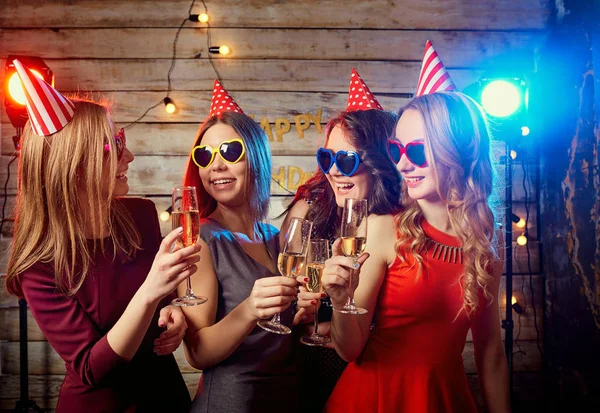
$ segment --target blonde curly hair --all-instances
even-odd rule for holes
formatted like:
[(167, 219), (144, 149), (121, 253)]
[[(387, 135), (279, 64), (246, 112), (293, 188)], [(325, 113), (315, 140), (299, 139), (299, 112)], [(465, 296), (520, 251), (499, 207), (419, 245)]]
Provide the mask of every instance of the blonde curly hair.
[[(483, 109), (471, 98), (459, 92), (439, 92), (415, 98), (399, 110), (399, 117), (407, 110), (417, 111), (424, 120), (426, 156), (436, 183), (436, 189), (439, 196), (446, 204), (451, 226), (462, 243), (465, 269), (459, 280), (463, 297), (462, 310), (470, 317), (480, 307), (480, 291), (488, 304), (494, 300), (488, 289), (494, 278), (490, 273), (493, 263), (498, 260), (495, 216), (491, 207), (494, 173), (490, 152), (490, 131)], [(425, 245), (426, 237), (421, 225), (423, 214), (417, 202), (409, 197), (406, 184), (402, 181), (402, 199), (405, 210), (396, 216), (396, 224), (398, 235), (395, 248), (400, 259), (407, 261), (403, 254), (410, 253), (421, 271), (423, 257), (420, 253)]]

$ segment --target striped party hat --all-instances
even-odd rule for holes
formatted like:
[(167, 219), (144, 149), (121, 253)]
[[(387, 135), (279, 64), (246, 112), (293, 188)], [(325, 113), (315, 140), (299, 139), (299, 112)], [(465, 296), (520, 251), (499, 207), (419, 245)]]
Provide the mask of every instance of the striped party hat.
[(209, 117), (221, 115), (224, 112), (228, 112), (230, 111), (242, 114), (245, 114), (240, 107), (224, 88), (216, 78), (214, 81)]
[(456, 87), (452, 81), (445, 67), (440, 59), (431, 42), (428, 40), (426, 44), (424, 56), (418, 82), (417, 89), (415, 96), (420, 96), (433, 93), (440, 91), (451, 91), (456, 90)]
[(73, 117), (75, 106), (73, 103), (50, 85), (36, 76), (19, 61), (15, 59), (14, 63), (24, 89), (26, 100), (26, 106), (31, 124), (35, 133), (40, 136), (49, 136), (65, 127)]
[(353, 67), (350, 82), (348, 100), (346, 111), (348, 112), (373, 109), (384, 110), (375, 97), (371, 92), (357, 71)]

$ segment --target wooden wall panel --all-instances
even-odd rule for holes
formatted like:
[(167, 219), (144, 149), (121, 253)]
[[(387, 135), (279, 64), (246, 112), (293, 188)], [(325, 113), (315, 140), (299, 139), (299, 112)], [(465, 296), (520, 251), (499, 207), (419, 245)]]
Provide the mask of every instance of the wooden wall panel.
[[(303, 29), (211, 29), (211, 45), (230, 45), (231, 53), (225, 57), (218, 56), (214, 59), (322, 59), (326, 56), (328, 60), (379, 60), (422, 61), (424, 42), (431, 40), (438, 50), (450, 50), (454, 52), (442, 54), (444, 64), (450, 67), (469, 67), (480, 66), (492, 59), (510, 53), (527, 53), (530, 60), (534, 50), (543, 38), (543, 34), (532, 32), (504, 32), (446, 31), (442, 32), (394, 30), (374, 30), (316, 29), (309, 32)], [(175, 29), (146, 28), (142, 29), (85, 29), (3, 29), (0, 33), (0, 50), (9, 50), (15, 54), (34, 54), (46, 58), (154, 59), (158, 58), (169, 59), (173, 56), (172, 45)], [(206, 28), (184, 28), (180, 33), (177, 49), (177, 56), (184, 59), (207, 58)]]
[[(414, 93), (420, 68), (420, 63), (417, 58), (411, 61), (324, 60), (326, 56), (311, 60), (309, 71), (304, 59), (277, 59), (212, 59), (224, 85), (233, 94), (239, 91), (272, 91), (276, 84), (276, 91), (347, 92), (349, 74), (352, 67), (356, 68), (374, 93), (378, 96), (383, 93)], [(166, 76), (171, 63), (170, 59), (44, 59), (56, 74), (55, 85), (59, 90), (74, 91), (78, 90), (105, 91), (163, 91), (167, 89)], [(211, 91), (216, 74), (207, 59), (179, 59), (171, 76), (172, 88), (178, 90)], [(457, 68), (449, 67), (449, 73), (456, 84), (463, 87), (477, 80), (483, 72), (477, 68), (467, 68), (460, 64)], [(6, 59), (0, 59), (0, 67), (4, 67)]]
[[(57, 400), (62, 382), (64, 378), (64, 374), (58, 375), (33, 375), (29, 377), (29, 393), (30, 399), (44, 401), (42, 404), (49, 407), (54, 407)], [(14, 408), (15, 401), (20, 397), (19, 390), (19, 375), (0, 375), (0, 388), (2, 391), (0, 394), (0, 408)], [(192, 398), (195, 394), (201, 373), (189, 373), (183, 374), (184, 382)]]
[[(292, 2), (249, 0), (221, 0), (217, 2), (207, 1), (211, 16), (211, 24), (216, 27), (277, 27), (330, 28), (425, 29), (443, 30), (454, 29), (479, 30), (508, 29), (543, 29), (550, 15), (548, 0), (516, 0), (508, 2), (495, 0), (422, 0), (417, 3), (409, 0), (392, 1), (384, 0), (371, 0), (367, 2), (345, 2), (343, 7), (333, 1), (308, 0), (300, 2)], [(151, 0), (137, 0), (132, 11), (132, 1), (108, 0), (100, 4), (93, 0), (79, 0), (75, 2), (67, 0), (7, 0), (0, 18), (0, 27), (177, 27), (187, 15), (191, 1), (168, 0), (157, 3)], [(199, 13), (203, 11), (201, 4), (197, 4), (192, 12)]]
[[(306, 113), (312, 113), (316, 118), (321, 109), (320, 119), (325, 122), (347, 106), (347, 93), (273, 92), (238, 92), (231, 95), (239, 103), (246, 114), (255, 116), (256, 121), (266, 117), (272, 124), (278, 117), (284, 117), (292, 120), (295, 115)], [(208, 114), (211, 98), (211, 92), (207, 91), (196, 92), (186, 91), (175, 91), (171, 93), (171, 98), (177, 103), (178, 109), (173, 115), (167, 113), (162, 104), (149, 112), (143, 122), (201, 123)], [(129, 91), (131, 92), (117, 92), (101, 95), (113, 102), (111, 114), (114, 122), (133, 122), (148, 108), (164, 99), (165, 93), (161, 92)], [(378, 96), (378, 100), (382, 106), (391, 110), (396, 110), (407, 102), (406, 97), (388, 96)], [(3, 109), (1, 118), (3, 124), (10, 124), (8, 117)]]

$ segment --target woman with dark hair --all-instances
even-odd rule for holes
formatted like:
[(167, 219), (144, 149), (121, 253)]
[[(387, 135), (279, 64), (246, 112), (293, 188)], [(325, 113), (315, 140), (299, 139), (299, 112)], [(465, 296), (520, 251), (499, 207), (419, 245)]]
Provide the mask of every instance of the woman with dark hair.
[(192, 366), (203, 371), (203, 378), (192, 407), (193, 412), (278, 412), (283, 409), (291, 411), (295, 408), (295, 366), (291, 336), (274, 334), (257, 327), (257, 322), (281, 312), (281, 323), (291, 326), (293, 322), (291, 303), (297, 296), (297, 284), (294, 279), (278, 276), (277, 261), (279, 250), (278, 231), (273, 226), (263, 223), (268, 211), (270, 191), (271, 157), (267, 137), (259, 126), (241, 110), (216, 80), (210, 115), (201, 127), (190, 155), (184, 180), (185, 185), (195, 186), (198, 190), (201, 220), (201, 258), (198, 271), (191, 277), (194, 288), (209, 299), (201, 306), (184, 308), (188, 326), (185, 342), (186, 356)]
[[(396, 213), (400, 206), (400, 179), (397, 171), (386, 152), (386, 141), (393, 133), (396, 115), (383, 110), (357, 72), (353, 68), (347, 110), (330, 120), (325, 129), (325, 145), (317, 152), (318, 172), (298, 189), (294, 199), (287, 209), (287, 215), (282, 225), (280, 238), (285, 232), (292, 217), (305, 218), (313, 222), (313, 238), (330, 239), (330, 246), (339, 234), (343, 206), (346, 198), (368, 199), (369, 214), (383, 215)], [(299, 377), (303, 389), (310, 389), (310, 397), (302, 397), (303, 411), (320, 412), (346, 365), (333, 348), (300, 346)], [(304, 323), (312, 320), (314, 307), (318, 299), (324, 298), (319, 309), (320, 333), (328, 331), (332, 313), (331, 304), (325, 294), (309, 293), (302, 286), (298, 304), (300, 317)], [(364, 105), (360, 102), (370, 102)]]

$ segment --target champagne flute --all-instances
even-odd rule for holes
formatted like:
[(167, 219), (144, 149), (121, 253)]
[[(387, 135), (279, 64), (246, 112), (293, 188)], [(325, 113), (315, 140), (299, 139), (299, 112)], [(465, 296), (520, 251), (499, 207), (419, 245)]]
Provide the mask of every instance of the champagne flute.
[[(277, 267), (281, 275), (286, 277), (295, 278), (303, 272), (312, 226), (312, 222), (310, 221), (298, 218), (293, 218), (286, 234), (283, 247), (278, 257)], [(280, 322), (280, 314), (278, 313), (270, 320), (259, 320), (258, 326), (270, 332), (278, 334), (291, 334), (291, 329)]]
[[(182, 238), (177, 240), (178, 247), (186, 247), (194, 245), (198, 243), (200, 238), (200, 222), (196, 188), (192, 186), (184, 186), (182, 187), (174, 187), (172, 191), (172, 211), (171, 215), (172, 221), (172, 228), (175, 229), (179, 227), (183, 228)], [(184, 297), (180, 297), (173, 300), (172, 304), (178, 306), (193, 306), (205, 303), (208, 298), (201, 296), (196, 296), (191, 287), (191, 281), (189, 276), (186, 281), (186, 292)]]
[[(329, 241), (325, 239), (311, 240), (307, 258), (307, 277), (309, 280), (305, 288), (310, 292), (314, 293), (323, 292), (323, 288), (321, 279), (325, 265), (325, 261), (329, 258)], [(323, 346), (331, 341), (330, 337), (322, 335), (318, 333), (318, 305), (315, 303), (314, 332), (309, 336), (303, 336), (300, 341), (305, 345), (314, 346)]]
[(357, 270), (360, 266), (357, 262), (358, 257), (364, 252), (366, 246), (367, 234), (367, 226), (368, 208), (366, 199), (359, 199), (347, 198), (345, 201), (342, 219), (341, 235), (342, 241), (341, 245), (343, 254), (347, 257), (352, 257), (354, 261), (352, 273), (349, 279), (347, 303), (341, 308), (335, 310), (341, 313), (348, 314), (363, 314), (367, 313), (367, 309), (356, 307), (354, 302), (353, 279), (353, 272)]

